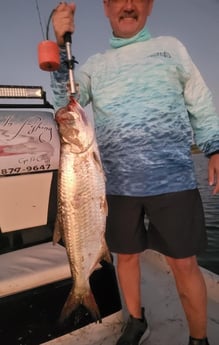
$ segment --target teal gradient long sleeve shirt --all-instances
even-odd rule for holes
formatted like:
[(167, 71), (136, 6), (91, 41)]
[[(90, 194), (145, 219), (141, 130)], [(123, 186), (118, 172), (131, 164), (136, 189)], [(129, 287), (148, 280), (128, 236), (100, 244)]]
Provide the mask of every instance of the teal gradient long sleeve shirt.
[[(107, 193), (113, 195), (144, 196), (155, 195), (197, 188), (191, 150), (193, 140), (206, 155), (219, 150), (219, 117), (213, 104), (211, 94), (197, 68), (192, 61), (186, 49), (180, 41), (173, 37), (164, 36), (152, 39), (146, 28), (131, 39), (124, 39), (113, 37), (110, 42), (112, 47), (105, 52), (94, 55), (78, 70), (77, 79), (79, 86), (79, 101), (82, 106), (92, 103), (96, 135), (107, 180)], [(62, 64), (60, 70), (52, 73), (51, 85), (54, 95), (54, 107), (58, 108), (65, 105), (68, 101), (66, 86), (68, 79), (68, 71), (65, 62), (66, 57), (64, 49), (61, 53)]]

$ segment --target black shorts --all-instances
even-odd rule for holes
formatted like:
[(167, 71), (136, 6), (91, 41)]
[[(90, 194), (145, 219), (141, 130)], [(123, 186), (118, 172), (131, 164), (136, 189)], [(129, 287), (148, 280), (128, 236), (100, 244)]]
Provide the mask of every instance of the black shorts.
[(109, 211), (107, 219), (106, 234), (106, 240), (111, 252), (127, 254), (139, 253), (147, 249), (155, 250), (165, 255), (176, 258), (184, 258), (199, 254), (207, 247), (207, 238), (205, 226), (204, 213), (201, 198), (198, 189), (177, 192), (154, 196), (144, 197), (115, 196), (109, 195), (107, 196)]

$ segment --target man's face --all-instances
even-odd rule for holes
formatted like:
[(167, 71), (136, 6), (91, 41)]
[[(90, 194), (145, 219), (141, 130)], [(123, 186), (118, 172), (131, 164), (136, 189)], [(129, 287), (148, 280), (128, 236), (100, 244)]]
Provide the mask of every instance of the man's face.
[(153, 4), (153, 0), (104, 0), (104, 6), (105, 14), (109, 19), (114, 35), (118, 37), (125, 38), (129, 38), (137, 34), (145, 25), (147, 18), (150, 14), (152, 9)]

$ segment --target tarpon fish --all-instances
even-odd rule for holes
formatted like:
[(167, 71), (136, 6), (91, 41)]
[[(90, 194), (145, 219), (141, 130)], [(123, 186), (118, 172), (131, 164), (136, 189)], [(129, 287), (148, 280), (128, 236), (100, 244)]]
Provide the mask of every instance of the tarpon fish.
[(72, 289), (62, 309), (59, 321), (62, 322), (69, 317), (74, 310), (81, 304), (85, 306), (92, 316), (95, 321), (101, 321), (101, 316), (97, 305), (89, 284), (89, 277), (96, 268), (99, 262), (103, 260), (111, 263), (111, 257), (105, 241), (105, 228), (107, 213), (107, 205), (105, 193), (105, 178), (95, 137), (94, 129), (85, 112), (78, 103), (72, 97), (70, 103), (65, 107), (58, 110), (55, 116), (60, 137), (61, 144), (60, 161), (58, 177), (58, 209), (56, 223), (54, 231), (53, 242), (56, 243), (62, 238), (66, 249), (73, 281)]

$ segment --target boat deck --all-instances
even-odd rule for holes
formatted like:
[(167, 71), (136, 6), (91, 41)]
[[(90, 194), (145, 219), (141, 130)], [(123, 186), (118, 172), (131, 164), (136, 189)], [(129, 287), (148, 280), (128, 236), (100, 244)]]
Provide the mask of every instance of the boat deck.
[[(151, 251), (146, 251), (141, 255), (142, 273), (142, 298), (150, 328), (150, 337), (143, 342), (142, 345), (188, 345), (188, 334), (187, 325), (176, 290), (173, 277), (162, 255)], [(120, 334), (123, 320), (127, 317), (125, 310), (123, 319), (122, 310), (103, 319), (102, 324), (91, 324), (59, 338), (43, 344), (52, 345), (70, 345), (74, 344), (81, 345), (114, 345)], [(202, 269), (207, 285), (209, 306), (208, 315), (208, 334), (210, 345), (219, 345), (219, 276), (204, 269)]]

